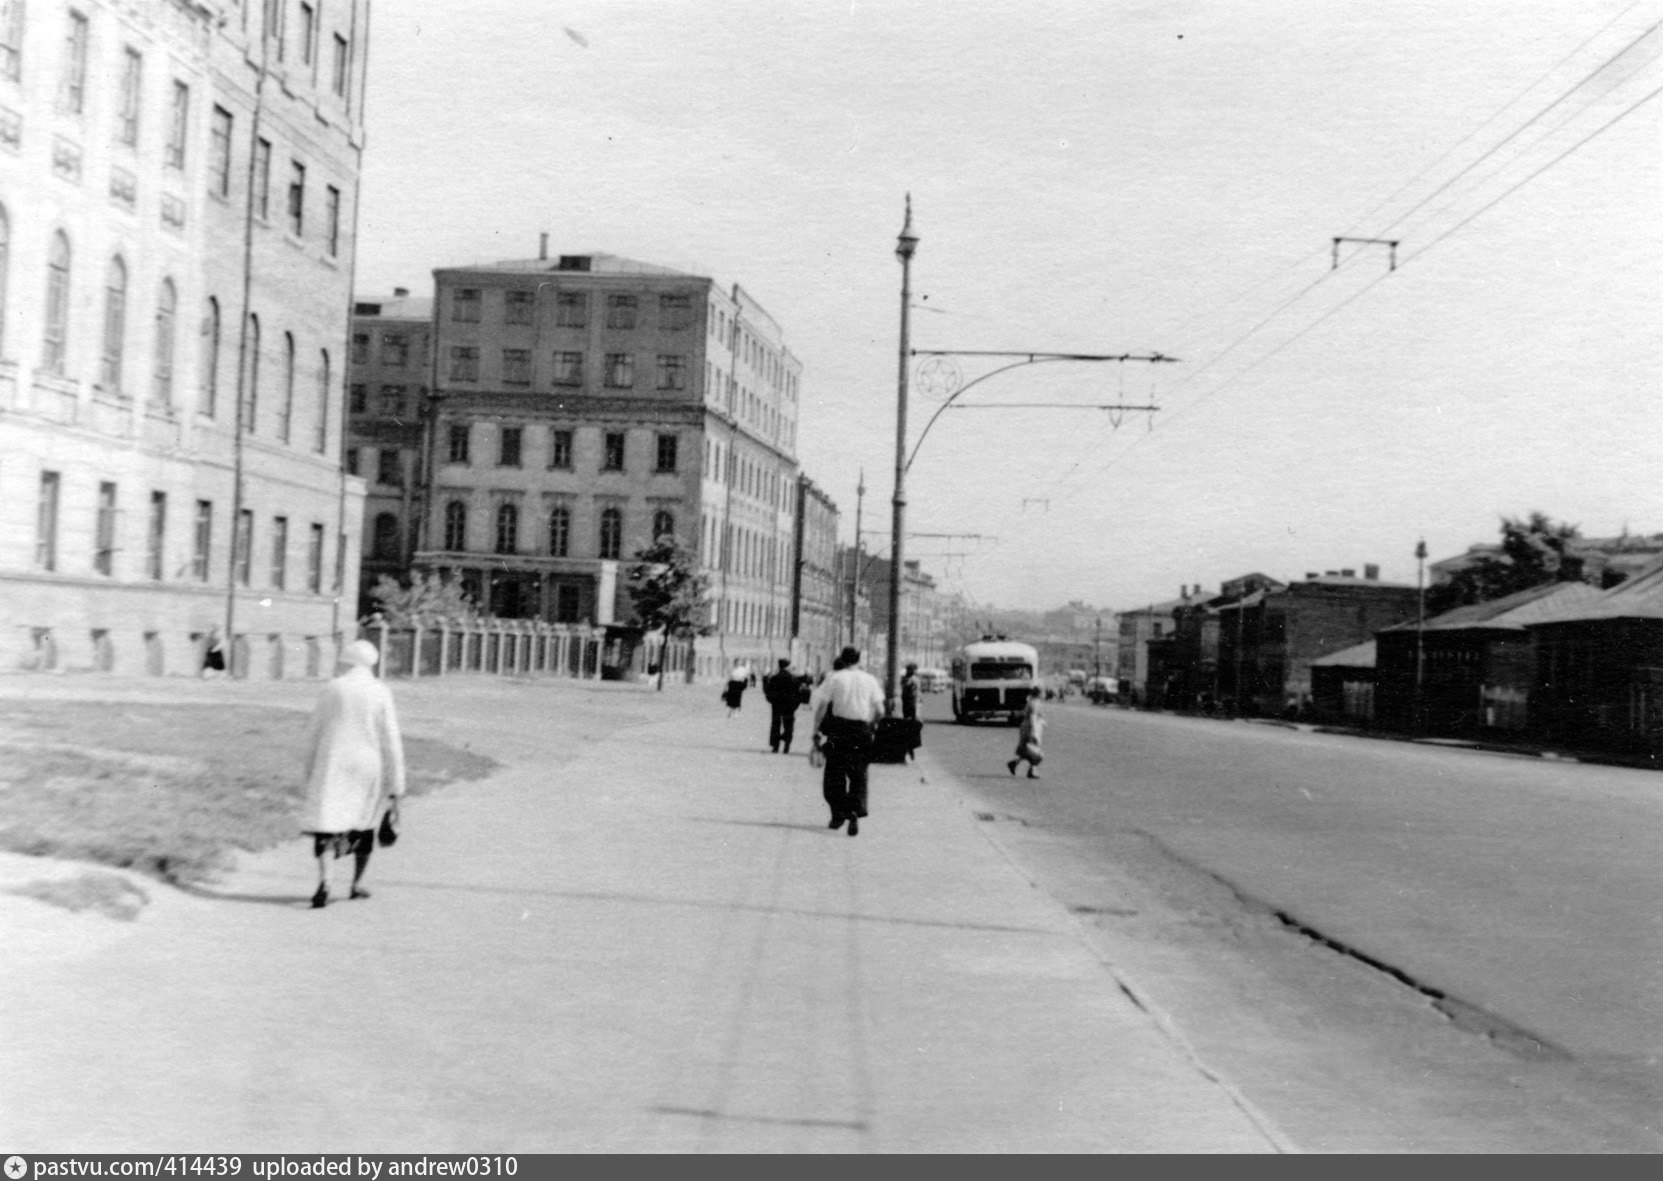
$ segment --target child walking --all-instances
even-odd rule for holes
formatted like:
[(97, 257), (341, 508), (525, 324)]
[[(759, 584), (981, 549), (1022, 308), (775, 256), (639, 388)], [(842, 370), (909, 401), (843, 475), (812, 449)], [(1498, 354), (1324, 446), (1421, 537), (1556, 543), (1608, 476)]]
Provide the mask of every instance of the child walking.
[(1010, 774), (1014, 777), (1020, 764), (1025, 761), (1030, 764), (1026, 776), (1031, 779), (1039, 779), (1038, 767), (1043, 761), (1041, 743), (1046, 721), (1041, 711), (1038, 696), (1030, 696), (1027, 701), (1019, 732), (1019, 739), (1014, 758), (1007, 763)]

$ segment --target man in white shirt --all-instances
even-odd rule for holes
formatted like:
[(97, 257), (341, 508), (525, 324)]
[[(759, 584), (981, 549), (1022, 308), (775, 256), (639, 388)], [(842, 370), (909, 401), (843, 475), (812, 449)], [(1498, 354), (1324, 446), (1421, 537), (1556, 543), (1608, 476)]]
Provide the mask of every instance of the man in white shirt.
[(868, 775), (874, 728), (884, 709), (884, 690), (875, 677), (858, 667), (860, 650), (846, 646), (834, 664), (834, 671), (817, 687), (811, 699), (816, 741), (824, 753), (823, 795), (831, 811), (830, 828), (835, 829), (847, 822), (849, 836), (858, 835), (858, 820), (867, 815)]

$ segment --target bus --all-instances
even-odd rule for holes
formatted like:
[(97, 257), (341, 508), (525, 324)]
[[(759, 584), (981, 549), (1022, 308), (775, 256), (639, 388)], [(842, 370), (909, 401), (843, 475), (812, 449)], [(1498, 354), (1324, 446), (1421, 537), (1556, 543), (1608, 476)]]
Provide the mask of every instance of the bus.
[(1012, 724), (1019, 722), (1029, 696), (1042, 692), (1039, 680), (1039, 654), (1033, 646), (996, 637), (986, 637), (980, 641), (968, 644), (953, 658), (951, 672), (952, 706), (955, 721), (966, 725), (987, 718), (1000, 718)]

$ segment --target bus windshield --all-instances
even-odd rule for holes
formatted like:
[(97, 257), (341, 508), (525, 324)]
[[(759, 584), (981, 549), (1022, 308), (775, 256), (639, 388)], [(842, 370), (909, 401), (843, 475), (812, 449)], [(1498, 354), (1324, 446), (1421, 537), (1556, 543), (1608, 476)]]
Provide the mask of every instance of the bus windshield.
[(971, 663), (969, 680), (1027, 680), (1033, 675), (1029, 665), (1018, 657), (975, 660)]

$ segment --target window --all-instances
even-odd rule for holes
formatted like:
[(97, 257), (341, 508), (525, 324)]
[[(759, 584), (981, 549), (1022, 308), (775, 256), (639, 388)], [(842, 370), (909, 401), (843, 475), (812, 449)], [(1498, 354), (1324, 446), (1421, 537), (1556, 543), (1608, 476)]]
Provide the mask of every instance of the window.
[(556, 504), (550, 511), (548, 537), (548, 547), (550, 556), (559, 557), (569, 557), (571, 514), (568, 507)]
[(290, 442), (293, 411), (296, 362), (295, 343), (292, 333), (285, 332), (284, 337), (284, 395), (280, 410), (278, 433), (281, 442), (286, 443)]
[(658, 434), (656, 441), (656, 460), (655, 471), (662, 473), (673, 473), (677, 470), (678, 450), (678, 436), (674, 434)]
[(384, 512), (376, 515), (373, 526), (372, 541), (372, 558), (383, 561), (395, 561), (399, 558), (398, 519), (396, 515), (390, 512)]
[(190, 89), (185, 83), (175, 80), (173, 86), (168, 140), (165, 155), (166, 167), (183, 170), (185, 164), (189, 117)]
[(518, 508), (513, 502), (505, 502), (498, 506), (495, 518), (495, 552), (499, 554), (515, 554), (517, 548)]
[(104, 308), (104, 339), (101, 370), (101, 380), (104, 390), (111, 394), (119, 394), (121, 389), (125, 320), (125, 303), (127, 271), (123, 260), (118, 256), (111, 260), (107, 272)]
[(502, 379), (504, 384), (526, 386), (531, 384), (531, 352), (526, 349), (503, 349), (502, 354)]
[(55, 571), (57, 567), (57, 547), (60, 492), (60, 473), (55, 471), (42, 471), (37, 509), (37, 523), (35, 561), (37, 566), (48, 571)]
[(312, 523), (309, 531), (307, 565), (307, 590), (315, 594), (320, 593), (322, 588), (322, 577), (324, 542), (324, 525), (317, 523)]
[(380, 363), (384, 366), (405, 367), (408, 363), (409, 342), (407, 336), (401, 333), (386, 332), (381, 336)]
[(674, 538), (675, 532), (675, 517), (670, 511), (661, 509), (655, 512), (653, 518), (653, 541), (666, 537)]
[(458, 381), (478, 381), (479, 348), (472, 346), (451, 346), (451, 356), (450, 379)]
[(407, 387), (403, 385), (383, 385), (380, 389), (378, 401), (378, 412), (381, 416), (397, 418), (405, 415)]
[(146, 574), (150, 579), (160, 581), (165, 577), (165, 540), (167, 501), (167, 494), (162, 491), (152, 491), (150, 501), (150, 512), (147, 533), (146, 558)]
[(326, 454), (328, 446), (328, 431), (330, 416), (331, 360), (327, 350), (320, 350), (320, 361), (318, 373), (318, 410), (314, 443), (315, 451), (319, 454)]
[(586, 293), (563, 291), (557, 293), (556, 310), (556, 323), (558, 327), (585, 328), (588, 322), (588, 297)]
[(213, 510), (212, 502), (205, 500), (197, 500), (193, 531), (192, 564), (191, 569), (193, 579), (202, 582), (208, 582), (210, 575), (210, 566)]
[(355, 365), (362, 365), (368, 362), (370, 335), (366, 332), (355, 332), (352, 337), (351, 348), (351, 363)]
[(287, 0), (264, 0), (265, 37), (274, 42), (277, 60), (281, 62), (284, 57), (284, 30)]
[(571, 469), (573, 465), (573, 432), (569, 429), (553, 428), (551, 432), (549, 465), (550, 469)]
[(360, 414), (367, 412), (367, 385), (362, 383), (354, 383), (349, 388), (349, 413)]
[(691, 296), (686, 294), (660, 294), (659, 299), (659, 321), (661, 330), (685, 330), (692, 322)]
[(209, 297), (202, 327), (202, 352), (198, 410), (211, 418), (216, 413), (217, 399), (217, 376), (221, 343), (221, 317), (217, 299)]
[(48, 257), (48, 283), (46, 299), (42, 365), (47, 372), (62, 375), (65, 369), (66, 359), (70, 269), (70, 248), (68, 240), (61, 230), (54, 234)]
[(660, 354), (657, 359), (658, 367), (658, 381), (657, 388), (661, 390), (682, 390), (686, 388), (686, 360), (684, 356)]
[(339, 252), (341, 192), (336, 186), (326, 186), (326, 248), (330, 257), (337, 257)]
[(299, 5), (300, 19), (300, 49), (302, 62), (307, 65), (313, 64), (315, 55), (316, 15), (312, 4), (303, 3)]
[(466, 550), (466, 528), (467, 514), (466, 505), (461, 500), (451, 500), (446, 504), (444, 519), (444, 550), (452, 552), (462, 552)]
[(360, 453), (357, 447), (346, 448), (344, 462), (345, 469), (349, 475), (360, 475)]
[(634, 386), (633, 367), (633, 355), (625, 353), (606, 354), (605, 385), (610, 388), (630, 388)]
[(504, 293), (504, 323), (528, 325), (533, 323), (534, 291), (515, 291), (511, 290)]
[(152, 379), (152, 401), (155, 406), (170, 410), (172, 406), (172, 390), (175, 338), (176, 291), (171, 279), (164, 279), (158, 292), (155, 324), (154, 357)]
[(465, 423), (451, 423), (448, 429), (448, 447), (449, 463), (470, 464), (470, 425)]
[[(264, 221), (269, 219), (270, 174), (272, 144), (267, 140), (257, 138), (254, 149), (253, 202), (256, 216)], [(220, 183), (219, 190), (222, 196), (229, 192), (230, 136), (230, 115), (226, 115), (225, 138), (226, 142), (222, 159), (218, 143), (217, 119), (222, 112), (216, 107), (215, 171), (225, 173)]]
[(503, 426), (499, 433), (499, 447), (498, 466), (517, 468), (521, 466), (521, 456), (523, 428), (516, 426)]
[(624, 470), (626, 435), (622, 432), (607, 432), (604, 437), (604, 446), (602, 470), (620, 472)]
[(233, 546), (233, 561), (236, 581), (242, 585), (247, 586), (251, 584), (251, 558), (253, 535), (253, 510), (243, 508), (238, 514), (234, 531)]
[(88, 18), (78, 11), (69, 10), (59, 95), (59, 109), (67, 113), (80, 114), (84, 108), (88, 45)]
[(286, 576), (288, 536), (288, 519), (284, 516), (276, 516), (273, 520), (273, 528), (271, 550), (271, 586), (277, 590), (286, 590)]
[(126, 47), (124, 51), (123, 69), (117, 131), (118, 142), (128, 146), (137, 146), (142, 94), (142, 56), (133, 47)]
[(563, 386), (580, 386), (583, 381), (583, 352), (557, 351), (554, 355), (554, 367), (553, 384)]
[(348, 43), (341, 35), (337, 34), (333, 36), (334, 52), (332, 90), (336, 95), (344, 97), (347, 93), (350, 57)]
[(23, 42), (25, 0), (3, 0), (0, 4), (0, 77), (15, 81), (21, 78), (21, 53)]
[(247, 374), (241, 408), (243, 431), (253, 433), (255, 429), (258, 398), (261, 335), (259, 318), (251, 314), (248, 319), (248, 339)]
[(332, 575), (332, 590), (338, 593), (344, 585), (344, 571), (348, 548), (347, 534), (343, 531), (337, 533), (337, 546), (335, 554)]
[[(212, 112), (209, 166), (211, 192), (218, 197), (228, 197), (231, 190), (231, 150), (233, 119), (231, 113), (216, 105)], [(256, 204), (261, 216), (265, 215), (263, 194), (264, 186), (256, 175)], [(256, 155), (256, 165), (260, 165), (260, 157)], [(268, 151), (270, 146), (261, 141)]]
[(636, 295), (614, 294), (607, 297), (607, 328), (612, 329), (634, 329), (636, 325), (638, 301)]
[(603, 559), (616, 559), (621, 556), (622, 542), (622, 511), (614, 506), (602, 511), (600, 515), (599, 534), (599, 557)]
[(393, 448), (382, 448), (379, 453), (376, 482), (385, 485), (401, 487), (403, 483), (399, 451)]
[(476, 288), (456, 288), (452, 294), (452, 320), (458, 322), (479, 322), (481, 318), (482, 294), (481, 290)]
[(304, 201), (306, 174), (306, 167), (298, 161), (291, 161), (291, 175), (288, 193), (288, 231), (298, 238), (304, 235)]
[(574, 623), (579, 621), (581, 610), (581, 592), (579, 587), (568, 583), (557, 584), (556, 622)]

